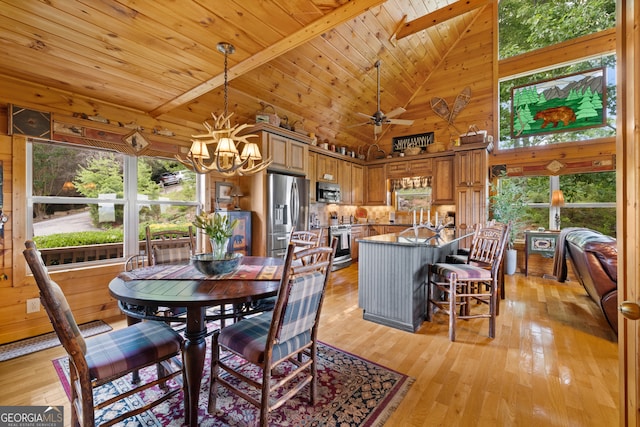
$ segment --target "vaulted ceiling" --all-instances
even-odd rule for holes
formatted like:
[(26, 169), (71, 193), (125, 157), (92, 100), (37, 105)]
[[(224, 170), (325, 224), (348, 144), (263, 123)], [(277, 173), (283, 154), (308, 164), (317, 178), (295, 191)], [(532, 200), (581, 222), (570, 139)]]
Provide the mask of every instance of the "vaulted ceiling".
[[(237, 122), (253, 122), (262, 104), (272, 105), (280, 117), (288, 116), (289, 123), (304, 124), (304, 129), (339, 145), (353, 146), (374, 141), (372, 125), (353, 126), (367, 120), (356, 113), (373, 114), (376, 110), (376, 61), (381, 60), (381, 108), (385, 113), (401, 106), (407, 111), (397, 117), (421, 122), (430, 106), (416, 102), (432, 74), (459, 38), (467, 32), (482, 9), (491, 0), (173, 0), (68, 0), (62, 1), (0, 0), (0, 75), (137, 110), (166, 123), (196, 128), (213, 113), (220, 114), (223, 110), (224, 55), (215, 49), (219, 41), (231, 42), (236, 52), (229, 56), (229, 110)], [(398, 125), (384, 128), (384, 134), (407, 133)]]

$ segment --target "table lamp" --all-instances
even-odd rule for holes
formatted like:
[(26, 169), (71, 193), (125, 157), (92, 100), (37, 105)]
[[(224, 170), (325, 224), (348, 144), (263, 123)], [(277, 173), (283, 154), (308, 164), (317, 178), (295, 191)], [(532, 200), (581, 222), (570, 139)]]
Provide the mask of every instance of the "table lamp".
[(239, 206), (239, 198), (244, 196), (244, 195), (242, 191), (238, 185), (233, 185), (229, 195), (235, 199), (235, 203), (234, 210), (242, 210)]
[(553, 190), (552, 195), (551, 206), (556, 208), (555, 219), (556, 230), (560, 230), (560, 225), (561, 223), (559, 211), (559, 207), (564, 206), (565, 202), (564, 196), (562, 190)]

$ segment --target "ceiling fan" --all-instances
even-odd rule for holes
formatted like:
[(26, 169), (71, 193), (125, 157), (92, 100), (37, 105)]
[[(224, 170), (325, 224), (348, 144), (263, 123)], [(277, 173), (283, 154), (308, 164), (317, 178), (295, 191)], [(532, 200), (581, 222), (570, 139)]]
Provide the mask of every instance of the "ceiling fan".
[(381, 111), (380, 104), (380, 71), (381, 61), (377, 59), (375, 66), (377, 69), (377, 110), (373, 115), (357, 112), (358, 115), (368, 118), (368, 121), (351, 126), (352, 127), (370, 124), (374, 125), (374, 136), (377, 136), (382, 130), (382, 125), (385, 124), (412, 125), (414, 120), (393, 119), (407, 110), (401, 107), (396, 108), (387, 114), (385, 114)]

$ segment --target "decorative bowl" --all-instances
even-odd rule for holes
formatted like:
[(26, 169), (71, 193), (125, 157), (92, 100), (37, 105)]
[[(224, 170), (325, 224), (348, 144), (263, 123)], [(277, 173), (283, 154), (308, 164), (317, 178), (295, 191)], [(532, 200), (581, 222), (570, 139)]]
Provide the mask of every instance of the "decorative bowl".
[(197, 270), (206, 275), (214, 275), (230, 273), (237, 268), (243, 255), (240, 253), (227, 253), (224, 259), (214, 259), (213, 254), (211, 253), (200, 253), (191, 257), (191, 262)]
[(415, 147), (410, 147), (405, 149), (404, 152), (406, 155), (410, 156), (420, 154), (420, 152), (423, 150), (419, 147), (417, 147), (413, 146)]

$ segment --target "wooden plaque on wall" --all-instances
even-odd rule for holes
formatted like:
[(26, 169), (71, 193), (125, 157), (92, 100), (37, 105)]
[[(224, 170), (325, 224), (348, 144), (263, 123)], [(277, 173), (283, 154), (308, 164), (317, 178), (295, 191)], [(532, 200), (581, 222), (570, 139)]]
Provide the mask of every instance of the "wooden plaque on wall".
[(43, 112), (29, 109), (11, 104), (9, 104), (9, 112), (8, 116), (9, 120), (8, 131), (8, 135), (17, 134), (50, 139), (52, 132), (51, 114), (47, 112)]

